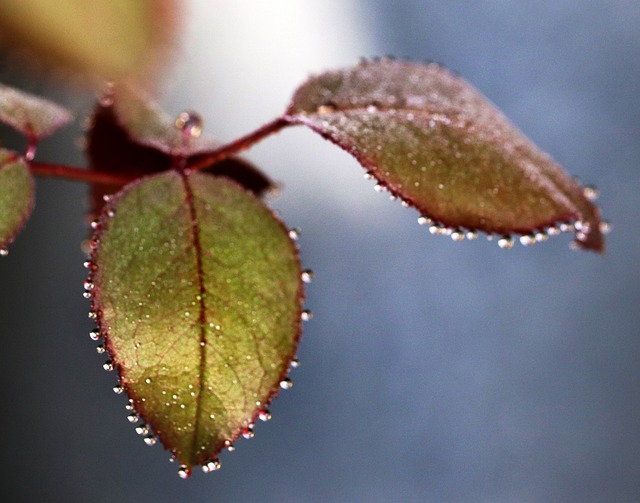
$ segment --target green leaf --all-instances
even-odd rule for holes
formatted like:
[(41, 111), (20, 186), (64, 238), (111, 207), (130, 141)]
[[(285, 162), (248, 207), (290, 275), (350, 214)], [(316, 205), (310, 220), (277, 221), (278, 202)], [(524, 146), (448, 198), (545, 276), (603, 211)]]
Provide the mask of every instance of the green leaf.
[(148, 70), (155, 64), (164, 62), (161, 58), (173, 36), (179, 16), (177, 3), (173, 0), (93, 0), (89, 2), (81, 0), (31, 0), (27, 2), (20, 0), (1, 0), (0, 5), (0, 30), (5, 44), (33, 53), (38, 62), (57, 68), (62, 67), (101, 78), (116, 79), (134, 75), (148, 78)]
[(6, 255), (8, 246), (14, 239), (17, 233), (22, 229), (32, 210), (34, 197), (34, 187), (33, 180), (27, 164), (23, 158), (19, 157), (16, 153), (0, 149), (0, 255)]
[(230, 180), (201, 173), (186, 175), (173, 170), (129, 184), (105, 206), (94, 242), (92, 274), (93, 307), (107, 347), (120, 374), (121, 383), (133, 401), (136, 411), (183, 466), (182, 474), (188, 474), (193, 466), (206, 463), (254, 422), (275, 395), (295, 353), (299, 336), (302, 298), (301, 272), (296, 248), (283, 225), (259, 200)]
[(73, 120), (73, 115), (63, 107), (44, 99), (0, 84), (0, 122), (7, 124), (22, 133), (31, 140), (39, 140), (50, 135)]
[(454, 237), (465, 236), (464, 229), (501, 235), (522, 234), (524, 244), (547, 232), (554, 233), (560, 228), (572, 228), (575, 222), (577, 245), (587, 249), (602, 251), (604, 246), (600, 225), (600, 212), (585, 194), (585, 189), (519, 131), (483, 96), (467, 82), (436, 64), (423, 64), (383, 59), (364, 63), (352, 68), (325, 73), (310, 79), (297, 90), (286, 115), (289, 121), (307, 126), (352, 154), (378, 180), (380, 185), (412, 206), (435, 222), (435, 230), (442, 229)]

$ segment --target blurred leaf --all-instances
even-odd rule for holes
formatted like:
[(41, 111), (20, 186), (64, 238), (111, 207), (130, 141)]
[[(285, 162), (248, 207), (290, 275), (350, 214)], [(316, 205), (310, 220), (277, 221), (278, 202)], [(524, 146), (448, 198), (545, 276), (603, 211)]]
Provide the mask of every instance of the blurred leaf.
[(30, 139), (39, 140), (50, 135), (73, 120), (73, 116), (69, 111), (58, 105), (42, 98), (0, 84), (0, 121), (12, 127)]
[(105, 206), (95, 238), (93, 261), (94, 308), (107, 347), (120, 374), (121, 381), (141, 417), (187, 469), (206, 462), (249, 427), (274, 396), (296, 350), (300, 329), (302, 293), (298, 253), (285, 228), (259, 200), (228, 179), (201, 173), (184, 175), (172, 170), (128, 185)]
[(6, 254), (8, 245), (13, 241), (17, 233), (22, 229), (32, 210), (34, 197), (34, 184), (27, 163), (15, 153), (0, 148), (0, 254)]
[(449, 230), (468, 229), (508, 236), (512, 234), (533, 235), (567, 222), (577, 222), (577, 243), (584, 248), (601, 251), (604, 245), (600, 227), (600, 212), (585, 195), (584, 189), (557, 164), (528, 140), (484, 97), (468, 83), (436, 64), (420, 64), (386, 59), (363, 63), (353, 68), (325, 73), (310, 79), (298, 89), (287, 112), (288, 119), (292, 122), (306, 125), (353, 155), (390, 192)]
[(154, 64), (162, 63), (160, 56), (164, 55), (175, 30), (175, 26), (178, 15), (177, 3), (173, 0), (60, 0), (53, 2), (46, 0), (1, 0), (0, 5), (0, 31), (4, 36), (2, 41), (11, 47), (30, 50), (38, 60), (52, 66), (59, 66), (108, 79), (119, 79), (127, 76), (144, 75)]

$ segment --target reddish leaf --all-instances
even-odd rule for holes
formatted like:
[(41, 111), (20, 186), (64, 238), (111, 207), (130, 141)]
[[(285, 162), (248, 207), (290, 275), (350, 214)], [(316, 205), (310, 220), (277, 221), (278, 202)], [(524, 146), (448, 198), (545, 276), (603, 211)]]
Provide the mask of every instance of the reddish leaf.
[(546, 154), (541, 151), (510, 123), (491, 103), (469, 84), (437, 64), (423, 64), (380, 59), (343, 70), (325, 73), (310, 79), (297, 90), (286, 116), (290, 122), (306, 125), (352, 154), (389, 191), (457, 236), (464, 236), (463, 229), (507, 236), (521, 234), (525, 243), (531, 237), (575, 221), (576, 241), (583, 248), (602, 252), (604, 245), (600, 225), (600, 212), (585, 195), (585, 190)]
[(69, 123), (73, 118), (72, 114), (61, 106), (41, 98), (0, 84), (0, 121), (12, 127), (23, 134), (31, 140), (39, 140), (50, 135), (58, 129)]

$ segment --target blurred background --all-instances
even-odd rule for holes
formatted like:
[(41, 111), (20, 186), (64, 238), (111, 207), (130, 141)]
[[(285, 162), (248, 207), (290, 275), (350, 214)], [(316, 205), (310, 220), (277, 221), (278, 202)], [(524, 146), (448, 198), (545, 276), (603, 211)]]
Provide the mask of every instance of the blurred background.
[[(506, 251), (483, 238), (463, 244), (431, 235), (416, 223), (417, 213), (374, 191), (355, 160), (309, 131), (291, 128), (251, 149), (247, 156), (283, 185), (282, 195), (271, 202), (290, 226), (300, 227), (303, 264), (317, 273), (306, 294), (315, 319), (307, 323), (299, 351), (301, 367), (293, 371), (294, 388), (273, 402), (271, 422), (257, 425), (255, 439), (237, 441), (235, 453), (222, 453), (222, 471), (181, 481), (161, 446), (147, 447), (126, 420), (125, 398), (111, 393), (116, 377), (103, 371), (88, 332), (93, 327), (86, 314), (90, 305), (81, 295), (85, 272), (79, 244), (88, 233), (83, 217), (86, 186), (72, 182), (39, 179), (35, 213), (7, 256), (0, 259), (0, 339), (2, 500), (16, 502), (377, 502), (492, 503), (561, 502), (566, 503), (631, 502), (640, 500), (640, 115), (640, 0), (542, 1), (329, 0), (235, 1), (185, 1), (184, 29), (161, 87), (167, 110), (197, 109), (205, 119), (205, 131), (225, 141), (250, 131), (282, 113), (295, 88), (312, 73), (353, 64), (362, 56), (391, 54), (416, 60), (430, 59), (442, 62), (479, 88), (522, 130), (583, 182), (599, 186), (604, 217), (614, 222), (605, 256), (570, 250), (568, 234), (537, 246)], [(0, 81), (62, 100), (82, 115), (89, 111), (92, 94), (47, 86), (45, 69), (29, 75), (14, 52), (0, 64)], [(80, 164), (84, 162), (75, 144), (81, 133), (80, 122), (42, 145), (39, 159)], [(13, 141), (9, 132), (1, 129), (3, 142)]]

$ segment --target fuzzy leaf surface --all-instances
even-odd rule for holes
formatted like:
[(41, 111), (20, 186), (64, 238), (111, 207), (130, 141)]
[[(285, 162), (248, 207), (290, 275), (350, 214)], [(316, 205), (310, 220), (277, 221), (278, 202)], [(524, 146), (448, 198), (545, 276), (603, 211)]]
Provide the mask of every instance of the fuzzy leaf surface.
[(44, 99), (4, 85), (0, 84), (0, 121), (12, 127), (30, 139), (39, 140), (50, 135), (73, 120), (73, 115), (66, 109), (54, 103)]
[(602, 252), (604, 245), (600, 225), (600, 212), (585, 195), (583, 187), (521, 133), (480, 93), (467, 82), (438, 65), (385, 60), (366, 62), (348, 69), (324, 73), (310, 79), (296, 91), (285, 117), (293, 123), (304, 124), (352, 154), (389, 191), (438, 223), (451, 228), (478, 230), (501, 235), (530, 234), (561, 223), (579, 221), (576, 243), (584, 248)]
[(120, 379), (141, 417), (179, 461), (189, 469), (216, 455), (227, 441), (235, 440), (246, 426), (254, 422), (261, 408), (267, 406), (287, 372), (299, 339), (302, 290), (297, 250), (283, 225), (259, 200), (229, 179), (201, 173), (186, 175), (171, 170), (128, 185), (106, 205), (101, 218), (93, 258), (94, 307), (106, 345), (120, 374)]
[(18, 232), (22, 229), (32, 210), (34, 197), (34, 182), (26, 161), (15, 153), (0, 148), (0, 249), (5, 249), (14, 239)]

